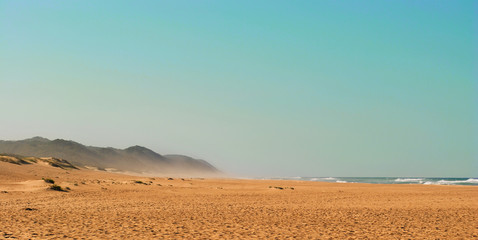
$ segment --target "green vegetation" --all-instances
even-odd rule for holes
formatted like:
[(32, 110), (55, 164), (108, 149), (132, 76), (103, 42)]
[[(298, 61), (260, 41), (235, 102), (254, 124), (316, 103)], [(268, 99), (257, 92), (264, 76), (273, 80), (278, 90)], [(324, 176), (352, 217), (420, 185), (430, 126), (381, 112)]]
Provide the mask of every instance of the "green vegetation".
[(60, 186), (55, 184), (53, 184), (49, 189), (57, 191), (61, 191), (65, 192), (67, 191)]
[(42, 181), (43, 179), (46, 183), (53, 184), (55, 183), (55, 181), (51, 179), (47, 178), (42, 178)]
[(153, 181), (145, 182), (138, 180), (134, 180), (134, 183), (139, 184), (150, 185), (153, 183), (151, 182)]

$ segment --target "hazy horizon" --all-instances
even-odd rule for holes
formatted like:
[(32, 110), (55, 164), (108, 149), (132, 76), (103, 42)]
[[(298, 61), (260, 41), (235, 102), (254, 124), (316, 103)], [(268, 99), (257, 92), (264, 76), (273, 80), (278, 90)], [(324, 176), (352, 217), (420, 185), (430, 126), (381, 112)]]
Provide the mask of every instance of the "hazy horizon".
[(71, 140), (90, 146), (125, 148), (139, 144), (161, 154), (182, 154), (205, 160), (224, 171), (239, 176), (271, 177), (276, 176), (359, 177), (366, 176), (477, 177), (478, 169), (478, 30), (477, 1), (438, 1), (364, 2), (310, 1), (298, 2), (276, 1), (207, 2), (105, 1), (98, 2), (24, 1), (0, 1), (0, 8), (0, 100), (0, 140), (21, 140), (37, 136), (53, 139)]

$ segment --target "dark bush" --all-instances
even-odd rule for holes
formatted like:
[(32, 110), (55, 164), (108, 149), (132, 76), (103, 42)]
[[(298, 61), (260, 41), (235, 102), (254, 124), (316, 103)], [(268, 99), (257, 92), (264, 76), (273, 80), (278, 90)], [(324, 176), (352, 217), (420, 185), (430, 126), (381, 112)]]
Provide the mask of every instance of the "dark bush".
[(53, 184), (49, 189), (57, 191), (67, 191), (62, 188), (62, 187), (55, 184)]
[(42, 178), (46, 183), (53, 184), (55, 183), (55, 181), (51, 179), (47, 178)]

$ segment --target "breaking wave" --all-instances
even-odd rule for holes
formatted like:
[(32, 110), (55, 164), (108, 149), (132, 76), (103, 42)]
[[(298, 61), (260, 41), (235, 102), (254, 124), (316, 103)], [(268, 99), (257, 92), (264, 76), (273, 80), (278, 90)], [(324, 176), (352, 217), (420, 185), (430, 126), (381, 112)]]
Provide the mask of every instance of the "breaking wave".
[(413, 182), (422, 183), (423, 181), (423, 179), (421, 178), (398, 178), (393, 181), (398, 182), (404, 182), (402, 183), (409, 182)]
[(277, 179), (300, 180), (307, 181), (318, 181), (322, 182), (343, 183), (361, 183), (384, 184), (413, 184), (436, 185), (465, 185), (478, 186), (478, 178), (436, 178), (414, 177), (375, 177), (291, 177), (287, 178), (274, 178)]
[(470, 178), (466, 180), (444, 180), (444, 179), (436, 181), (427, 181), (422, 184), (429, 185), (478, 185), (478, 179), (472, 178)]

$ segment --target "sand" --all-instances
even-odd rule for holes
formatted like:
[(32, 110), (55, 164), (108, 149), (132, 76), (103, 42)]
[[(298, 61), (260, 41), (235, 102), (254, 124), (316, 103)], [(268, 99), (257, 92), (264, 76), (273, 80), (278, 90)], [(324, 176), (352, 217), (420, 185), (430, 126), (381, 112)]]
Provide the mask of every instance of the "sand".
[[(23, 239), (237, 239), (458, 239), (478, 239), (478, 188), (473, 186), (386, 185), (307, 182), (303, 181), (176, 178), (169, 180), (165, 177), (155, 178), (139, 177), (88, 170), (67, 170), (36, 164), (22, 165), (0, 162), (0, 239), (10, 238)], [(52, 185), (45, 182), (41, 178), (52, 178), (58, 186), (71, 188), (69, 192), (52, 191), (47, 188)]]

